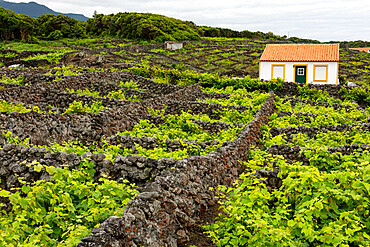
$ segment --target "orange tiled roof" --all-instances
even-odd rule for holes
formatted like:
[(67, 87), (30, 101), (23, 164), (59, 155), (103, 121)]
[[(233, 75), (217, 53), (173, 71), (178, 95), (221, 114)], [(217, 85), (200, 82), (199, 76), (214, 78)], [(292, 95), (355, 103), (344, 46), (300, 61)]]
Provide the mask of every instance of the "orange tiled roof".
[(265, 49), (259, 61), (265, 61), (288, 62), (302, 61), (309, 62), (317, 62), (321, 61), (330, 62), (330, 61), (334, 62), (339, 61), (339, 44), (267, 44)]
[(351, 50), (355, 50), (367, 52), (370, 52), (370, 47), (365, 47), (363, 48), (350, 48)]

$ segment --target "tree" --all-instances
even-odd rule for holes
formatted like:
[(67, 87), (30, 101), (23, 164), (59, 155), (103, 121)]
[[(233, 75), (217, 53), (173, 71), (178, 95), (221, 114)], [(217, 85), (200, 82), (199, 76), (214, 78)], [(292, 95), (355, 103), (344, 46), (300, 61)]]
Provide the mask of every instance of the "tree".
[[(35, 33), (38, 37), (46, 39), (50, 38), (53, 39), (59, 37), (61, 32), (62, 38), (73, 38), (84, 37), (86, 32), (86, 22), (78, 21), (70, 17), (62, 15), (53, 15), (50, 14), (46, 15), (42, 15), (35, 20)], [(59, 32), (54, 32), (58, 30)]]
[(0, 7), (0, 40), (6, 40), (19, 39), (23, 41), (28, 41), (30, 38), (34, 28), (33, 20), (30, 16), (18, 14), (10, 10)]

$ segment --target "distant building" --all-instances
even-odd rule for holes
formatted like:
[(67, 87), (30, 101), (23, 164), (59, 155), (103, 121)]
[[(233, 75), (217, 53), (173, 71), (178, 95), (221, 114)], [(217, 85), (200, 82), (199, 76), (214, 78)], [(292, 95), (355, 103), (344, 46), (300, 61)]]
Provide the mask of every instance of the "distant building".
[(339, 52), (339, 44), (267, 44), (265, 49), (259, 61), (259, 75), (260, 79), (267, 80), (275, 79), (279, 77), (285, 81), (301, 83), (326, 84), (338, 84)]
[(366, 52), (370, 53), (370, 47), (365, 47), (363, 48), (351, 48), (349, 49), (354, 50)]
[(183, 47), (183, 43), (171, 41), (165, 41), (166, 49), (176, 50), (184, 48)]

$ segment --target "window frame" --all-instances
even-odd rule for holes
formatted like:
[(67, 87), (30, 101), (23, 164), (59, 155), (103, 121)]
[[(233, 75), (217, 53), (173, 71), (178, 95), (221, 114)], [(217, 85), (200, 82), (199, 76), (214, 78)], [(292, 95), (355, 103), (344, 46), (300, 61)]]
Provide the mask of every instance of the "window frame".
[(274, 71), (274, 67), (279, 67), (277, 66), (282, 67), (283, 67), (283, 78), (282, 78), (285, 82), (285, 73), (286, 69), (285, 68), (285, 64), (271, 64), (271, 80), (276, 79), (278, 79), (273, 77)]
[[(328, 82), (328, 65), (323, 65), (325, 64), (321, 65), (317, 64), (318, 65), (313, 65), (313, 82)], [(316, 80), (316, 67), (325, 67), (326, 69), (326, 76), (325, 78), (327, 79), (323, 80)]]

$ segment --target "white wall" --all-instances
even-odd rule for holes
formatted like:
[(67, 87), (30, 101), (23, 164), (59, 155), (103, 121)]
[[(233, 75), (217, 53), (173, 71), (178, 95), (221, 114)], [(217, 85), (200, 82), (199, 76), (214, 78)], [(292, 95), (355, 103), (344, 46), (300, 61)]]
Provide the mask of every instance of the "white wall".
[(183, 43), (166, 43), (166, 48), (169, 49), (175, 50), (180, 49), (184, 48), (183, 47)]
[[(307, 83), (318, 84), (337, 84), (337, 78), (338, 62), (260, 62), (260, 79), (267, 80), (271, 80), (272, 73), (271, 68), (272, 70), (272, 65), (285, 65), (285, 76), (284, 80), (288, 82), (294, 82), (294, 65), (307, 65), (307, 71), (306, 69), (307, 77)], [(327, 82), (314, 82), (314, 65), (328, 65), (328, 78)], [(323, 76), (319, 70), (316, 71), (320, 74), (315, 77), (317, 77), (321, 75)]]

